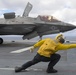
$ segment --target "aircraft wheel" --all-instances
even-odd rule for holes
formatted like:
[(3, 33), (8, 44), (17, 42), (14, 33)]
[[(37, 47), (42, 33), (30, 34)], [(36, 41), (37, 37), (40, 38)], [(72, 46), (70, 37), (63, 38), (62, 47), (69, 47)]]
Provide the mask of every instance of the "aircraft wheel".
[(1, 37), (0, 39), (0, 44), (2, 44), (3, 43), (3, 39)]

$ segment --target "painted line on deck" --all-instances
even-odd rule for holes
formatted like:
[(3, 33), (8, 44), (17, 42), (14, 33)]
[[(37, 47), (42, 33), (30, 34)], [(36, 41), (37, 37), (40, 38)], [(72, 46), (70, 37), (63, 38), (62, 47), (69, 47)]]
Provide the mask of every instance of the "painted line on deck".
[(21, 49), (9, 52), (12, 53), (19, 53), (29, 50), (31, 50), (29, 49), (33, 47), (32, 46), (28, 47)]
[[(29, 68), (25, 70), (29, 71), (44, 71), (44, 69), (38, 68)], [(16, 69), (14, 68), (0, 68), (0, 70), (10, 71), (14, 71)], [(71, 69), (65, 70), (63, 69), (59, 71), (64, 72), (76, 72), (75, 68), (73, 71), (73, 69), (69, 70)]]
[[(32, 70), (35, 71), (42, 71), (42, 69), (30, 68), (25, 70), (30, 71)], [(15, 68), (0, 68), (0, 70), (15, 70)]]
[(0, 68), (0, 70), (14, 70), (14, 68)]

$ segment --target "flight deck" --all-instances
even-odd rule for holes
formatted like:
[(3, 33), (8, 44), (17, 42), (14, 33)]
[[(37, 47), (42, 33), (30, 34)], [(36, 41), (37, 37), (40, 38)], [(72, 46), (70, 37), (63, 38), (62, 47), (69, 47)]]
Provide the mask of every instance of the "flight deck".
[[(16, 42), (12, 41), (14, 42), (5, 43), (2, 45), (0, 45), (0, 75), (48, 75), (48, 73), (46, 73), (47, 65), (48, 67), (48, 62), (41, 62), (28, 68), (26, 73), (26, 71), (25, 71), (17, 73), (14, 72), (14, 68), (17, 66), (20, 66), (29, 60), (32, 60), (33, 58), (36, 54), (37, 49), (34, 49), (36, 50), (32, 53), (31, 54), (29, 50), (19, 53), (10, 53), (13, 51), (29, 47), (33, 45), (32, 41), (31, 43), (23, 42), (24, 43), (20, 42), (22, 43), (18, 42)], [(60, 52), (57, 52), (61, 54), (61, 56), (62, 56), (60, 61), (56, 64), (54, 68), (58, 70), (58, 73), (53, 74), (53, 73), (50, 75), (76, 75), (76, 50), (74, 49), (69, 50)]]

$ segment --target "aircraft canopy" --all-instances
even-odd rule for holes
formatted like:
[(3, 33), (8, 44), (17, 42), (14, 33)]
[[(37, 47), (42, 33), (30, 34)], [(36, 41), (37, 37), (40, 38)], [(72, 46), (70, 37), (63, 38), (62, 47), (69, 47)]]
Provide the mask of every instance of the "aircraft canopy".
[(55, 18), (56, 17), (50, 16), (44, 16), (40, 15), (37, 17), (40, 17), (41, 21), (47, 21), (45, 22), (49, 21), (54, 22), (60, 21)]

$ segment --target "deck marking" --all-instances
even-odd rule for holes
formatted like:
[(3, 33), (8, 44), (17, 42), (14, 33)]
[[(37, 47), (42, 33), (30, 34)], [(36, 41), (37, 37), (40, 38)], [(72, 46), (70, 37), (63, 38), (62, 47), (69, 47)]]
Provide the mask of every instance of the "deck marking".
[[(32, 70), (35, 71), (42, 71), (42, 69), (30, 68), (29, 68), (25, 70), (30, 71)], [(0, 70), (15, 70), (15, 68), (0, 68)]]
[(9, 52), (12, 53), (20, 53), (28, 50), (33, 47), (31, 46), (29, 47), (28, 47), (21, 49)]

